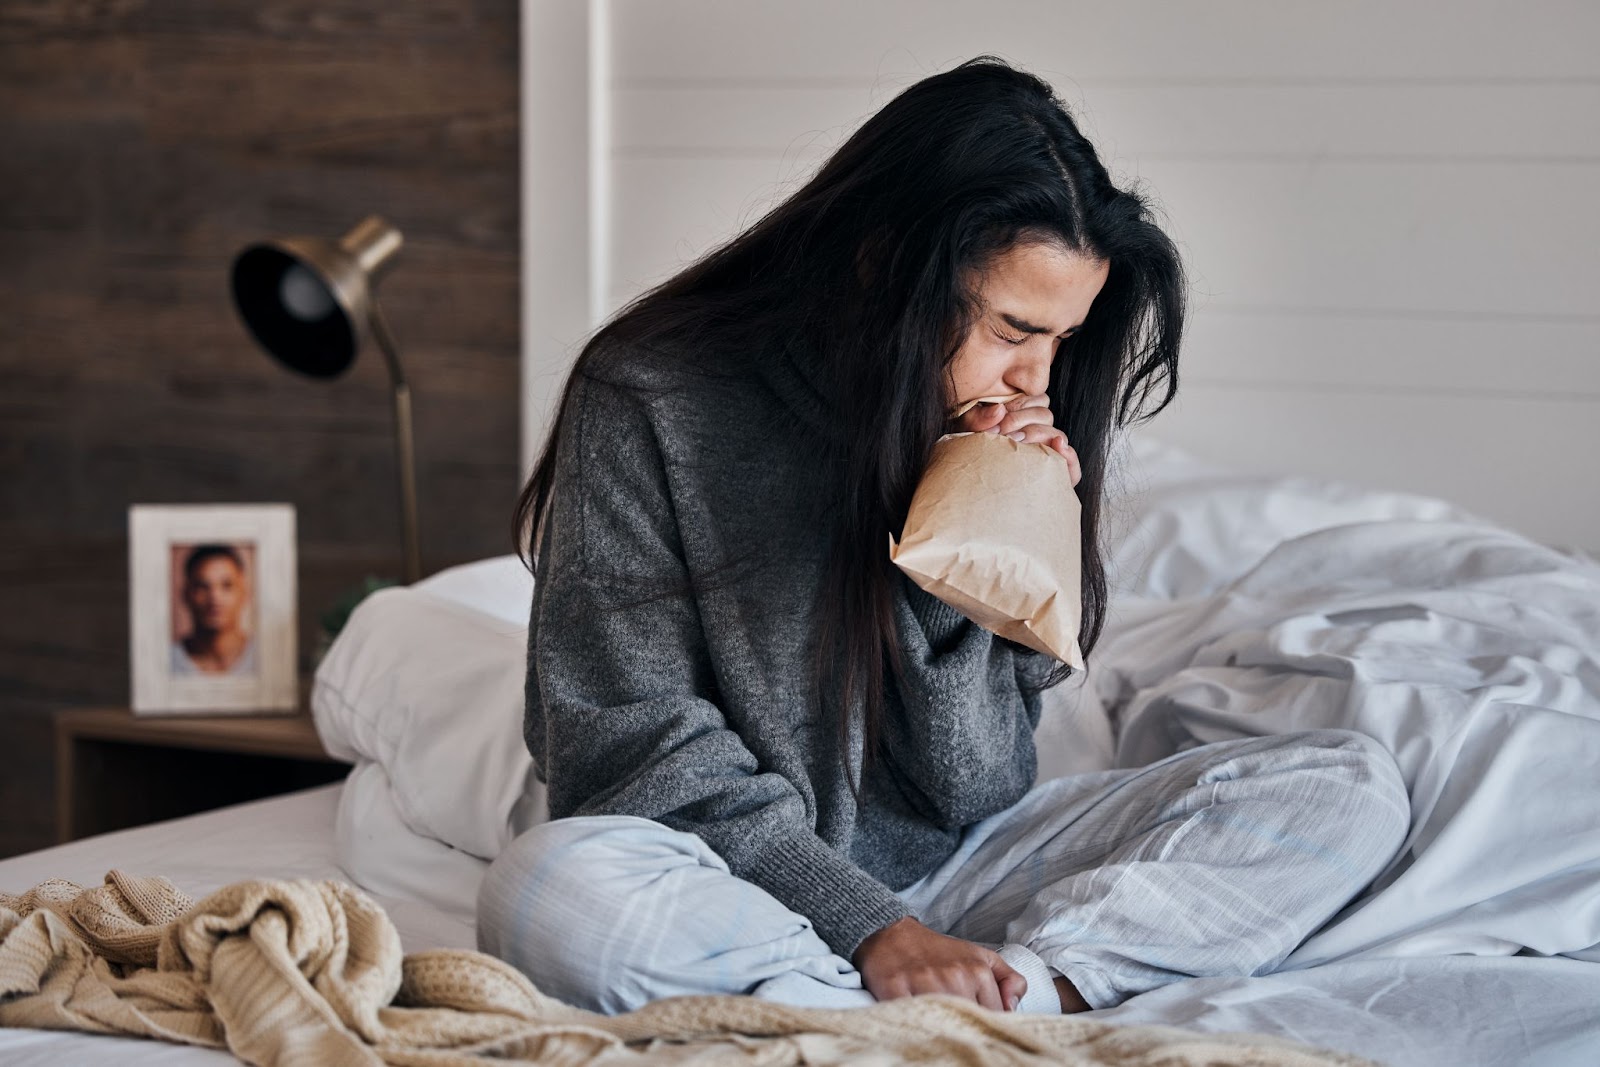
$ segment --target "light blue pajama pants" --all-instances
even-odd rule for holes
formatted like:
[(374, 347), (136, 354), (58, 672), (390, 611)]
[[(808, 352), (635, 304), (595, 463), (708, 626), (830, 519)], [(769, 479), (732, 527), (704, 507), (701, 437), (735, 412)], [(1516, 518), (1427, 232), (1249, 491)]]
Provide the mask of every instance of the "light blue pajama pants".
[[(955, 853), (900, 894), (918, 920), (937, 931), (989, 946), (1020, 943), (1073, 984), (1092, 1008), (1111, 1007), (1128, 997), (1189, 976), (1266, 974), (1373, 879), (1398, 850), (1410, 824), (1407, 792), (1392, 757), (1369, 737), (1340, 729), (1217, 742), (1176, 754), (1151, 766), (1072, 776), (1039, 783), (1014, 806), (966, 828)], [(526, 973), (541, 990), (582, 1008), (615, 1014), (670, 995), (744, 993), (789, 1004), (839, 1008), (873, 1003), (855, 967), (824, 944), (807, 919), (739, 877), (697, 836), (634, 816), (591, 816), (554, 820), (519, 835), (490, 866), (478, 900), (478, 944)]]

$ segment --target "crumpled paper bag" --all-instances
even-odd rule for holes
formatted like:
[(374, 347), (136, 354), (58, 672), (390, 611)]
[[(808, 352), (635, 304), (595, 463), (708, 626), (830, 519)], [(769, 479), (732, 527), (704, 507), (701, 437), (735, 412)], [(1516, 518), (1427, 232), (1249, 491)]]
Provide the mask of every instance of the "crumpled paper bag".
[[(890, 538), (890, 559), (920, 586), (985, 629), (1082, 671), (1084, 664), (1077, 640), (1081, 621), (1081, 505), (1072, 485), (1068, 460), (1046, 444), (1017, 442), (998, 433), (966, 432), (941, 436), (915, 493), (899, 543)], [(1015, 399), (1011, 397), (980, 397), (955, 410), (953, 419), (979, 403)]]

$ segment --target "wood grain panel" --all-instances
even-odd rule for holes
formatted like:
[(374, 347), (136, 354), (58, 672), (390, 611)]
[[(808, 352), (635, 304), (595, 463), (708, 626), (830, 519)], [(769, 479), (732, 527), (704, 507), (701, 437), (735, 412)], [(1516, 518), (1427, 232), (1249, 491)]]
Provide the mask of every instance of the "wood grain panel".
[(506, 530), (518, 480), (519, 264), (518, 4), (513, 0), (333, 0), (259, 5), (175, 0), (97, 4), (39, 0), (0, 12), (0, 260), (0, 632), (0, 717), (11, 710), (127, 700), (126, 522), (129, 503), (290, 501), (298, 507), (302, 669), (308, 671), (319, 612), (368, 573), (399, 574), (400, 556), (390, 399), (383, 363), (369, 350), (340, 381), (314, 382), (279, 367), (256, 348), (234, 316), (227, 287), (230, 260), (243, 245), (269, 234), (337, 235), (368, 213), (384, 214), (406, 234), (406, 246), (380, 291), (413, 384), (425, 570), (511, 550)]

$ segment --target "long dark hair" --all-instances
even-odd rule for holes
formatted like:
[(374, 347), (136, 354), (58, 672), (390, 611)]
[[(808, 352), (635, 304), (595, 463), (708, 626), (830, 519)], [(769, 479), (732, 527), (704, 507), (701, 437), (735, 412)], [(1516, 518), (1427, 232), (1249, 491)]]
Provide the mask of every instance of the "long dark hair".
[[(865, 122), (805, 185), (748, 229), (625, 307), (583, 347), (568, 381), (555, 425), (517, 504), (511, 532), (519, 553), (534, 558), (550, 495), (559, 432), (575, 380), (616, 343), (638, 350), (669, 336), (732, 351), (770, 351), (773, 337), (798, 338), (839, 419), (840, 440), (818, 445), (838, 473), (832, 551), (816, 641), (818, 690), (834, 707), (847, 775), (852, 708), (862, 702), (862, 772), (871, 764), (881, 728), (887, 681), (902, 676), (887, 540), (899, 534), (917, 482), (947, 421), (946, 370), (977, 310), (973, 278), (998, 254), (1025, 240), (1048, 240), (1110, 266), (1108, 276), (1079, 331), (1060, 344), (1048, 388), (1055, 425), (1063, 429), (1081, 461), (1082, 622), (1078, 642), (1087, 660), (1104, 627), (1108, 589), (1099, 535), (1111, 430), (1148, 420), (1174, 397), (1187, 290), (1179, 255), (1141, 194), (1118, 188), (1047, 82), (986, 55), (911, 85)], [(1060, 664), (1039, 685), (1045, 689), (1069, 677), (1073, 669)]]

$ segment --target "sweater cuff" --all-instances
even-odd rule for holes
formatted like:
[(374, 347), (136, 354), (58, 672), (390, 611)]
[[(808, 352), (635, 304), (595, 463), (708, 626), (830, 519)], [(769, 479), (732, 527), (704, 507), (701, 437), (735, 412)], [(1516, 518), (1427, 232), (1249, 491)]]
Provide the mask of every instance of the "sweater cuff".
[(922, 629), (931, 649), (937, 652), (945, 651), (969, 620), (960, 612), (925, 590), (903, 572), (899, 573), (910, 610)]
[(895, 893), (809, 831), (774, 839), (750, 858), (747, 870), (733, 872), (767, 891), (787, 907), (810, 920), (816, 933), (840, 956), (853, 962), (854, 951), (867, 936), (912, 913), (906, 903)]

